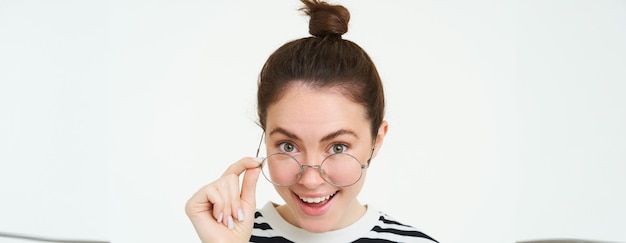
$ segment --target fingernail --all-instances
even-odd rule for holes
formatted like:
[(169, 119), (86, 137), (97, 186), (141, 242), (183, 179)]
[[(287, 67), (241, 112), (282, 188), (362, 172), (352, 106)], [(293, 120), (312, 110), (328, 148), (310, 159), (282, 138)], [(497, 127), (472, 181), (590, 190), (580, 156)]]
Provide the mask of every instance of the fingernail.
[(222, 223), (223, 215), (223, 213), (220, 213), (217, 220), (218, 223)]
[(264, 159), (265, 158), (259, 157), (253, 157), (252, 159), (257, 162), (261, 163)]
[(244, 219), (244, 215), (242, 210), (241, 208), (237, 210), (238, 218), (239, 221), (243, 221)]
[(234, 222), (232, 216), (228, 216), (228, 228), (232, 230), (234, 227)]

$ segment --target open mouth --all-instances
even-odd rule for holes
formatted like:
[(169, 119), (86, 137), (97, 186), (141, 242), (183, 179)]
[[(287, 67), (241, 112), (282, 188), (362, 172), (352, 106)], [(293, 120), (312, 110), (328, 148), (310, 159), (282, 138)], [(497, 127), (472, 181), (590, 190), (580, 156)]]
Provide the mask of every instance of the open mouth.
[(337, 193), (335, 192), (331, 194), (323, 197), (320, 197), (310, 198), (299, 196), (300, 200), (306, 203), (311, 204), (320, 204), (325, 202), (332, 198)]
[(294, 194), (299, 200), (299, 207), (301, 211), (306, 215), (311, 216), (321, 216), (326, 214), (330, 210), (332, 206), (334, 201), (333, 199), (338, 195), (339, 191), (336, 191), (332, 193), (325, 196), (311, 197), (299, 196)]

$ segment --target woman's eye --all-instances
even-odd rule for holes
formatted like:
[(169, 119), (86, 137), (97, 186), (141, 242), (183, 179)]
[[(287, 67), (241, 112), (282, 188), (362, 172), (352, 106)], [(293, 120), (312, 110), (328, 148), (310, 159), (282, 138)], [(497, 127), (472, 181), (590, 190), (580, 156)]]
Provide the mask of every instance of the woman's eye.
[(296, 150), (295, 146), (291, 143), (285, 142), (279, 144), (279, 147), (282, 152), (285, 152), (289, 153), (297, 151)]
[(347, 146), (343, 144), (335, 144), (331, 146), (330, 151), (333, 154), (339, 153), (343, 153), (347, 148)]

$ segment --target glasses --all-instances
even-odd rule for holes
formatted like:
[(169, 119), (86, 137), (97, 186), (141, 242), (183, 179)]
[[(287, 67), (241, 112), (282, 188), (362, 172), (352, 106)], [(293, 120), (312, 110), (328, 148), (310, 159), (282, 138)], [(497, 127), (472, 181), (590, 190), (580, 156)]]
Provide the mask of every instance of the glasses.
[[(265, 178), (271, 183), (276, 186), (283, 187), (287, 187), (297, 184), (306, 168), (316, 169), (324, 180), (331, 185), (338, 187), (345, 187), (350, 186), (358, 182), (362, 176), (362, 170), (368, 168), (373, 154), (374, 148), (373, 146), (366, 164), (362, 164), (355, 156), (345, 153), (336, 153), (328, 156), (318, 165), (303, 165), (293, 156), (287, 153), (278, 152), (270, 155), (263, 159), (261, 163), (262, 172)], [(264, 134), (262, 134), (257, 153), (257, 158), (259, 153)]]

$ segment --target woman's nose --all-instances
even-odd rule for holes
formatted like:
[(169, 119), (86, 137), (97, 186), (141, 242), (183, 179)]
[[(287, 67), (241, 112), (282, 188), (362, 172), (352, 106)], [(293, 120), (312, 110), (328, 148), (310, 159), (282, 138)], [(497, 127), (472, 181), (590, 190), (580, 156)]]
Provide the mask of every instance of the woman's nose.
[(323, 179), (324, 173), (320, 168), (320, 164), (322, 160), (315, 158), (307, 158), (307, 163), (302, 164), (302, 170), (300, 178), (299, 183), (309, 188), (314, 188), (327, 182)]
[(326, 181), (321, 177), (323, 176), (317, 166), (311, 167), (313, 166), (303, 166), (303, 171), (301, 172), (301, 176), (299, 182), (299, 184), (301, 184), (309, 188), (314, 188), (322, 184), (326, 183)]

